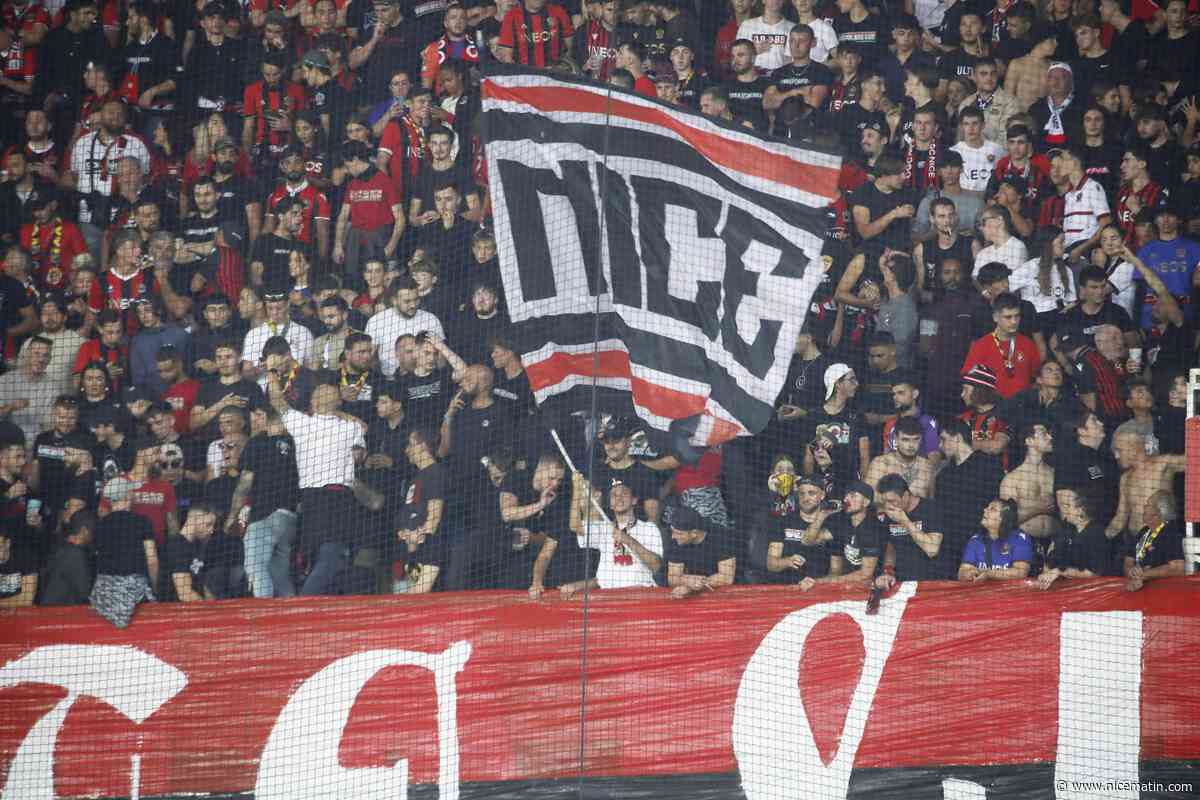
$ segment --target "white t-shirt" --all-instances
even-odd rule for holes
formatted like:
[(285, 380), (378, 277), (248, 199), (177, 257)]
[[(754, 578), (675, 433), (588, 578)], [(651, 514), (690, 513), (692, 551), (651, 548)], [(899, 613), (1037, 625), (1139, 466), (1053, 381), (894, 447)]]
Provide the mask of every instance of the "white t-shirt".
[(993, 262), (999, 262), (1005, 264), (1011, 272), (1016, 272), (1028, 259), (1027, 249), (1022, 241), (1015, 236), (1011, 236), (1002, 246), (990, 245), (980, 250), (976, 256), (972, 275), (976, 278), (983, 265)]
[(1010, 276), (1010, 291), (1031, 303), (1037, 312), (1041, 313), (1056, 310), (1060, 301), (1067, 305), (1077, 300), (1072, 273), (1068, 270), (1068, 283), (1063, 285), (1058, 267), (1052, 266), (1050, 270), (1050, 295), (1042, 294), (1038, 278), (1040, 267), (1040, 258), (1035, 258), (1027, 261)]
[(1080, 188), (1069, 190), (1065, 195), (1063, 220), (1064, 244), (1068, 248), (1093, 236), (1099, 228), (1099, 218), (1111, 213), (1109, 204), (1103, 188), (1094, 179), (1086, 178)]
[(1133, 317), (1137, 290), (1135, 283), (1137, 277), (1135, 269), (1131, 263), (1123, 260), (1114, 267), (1108, 276), (1108, 283), (1112, 286), (1111, 301), (1122, 308)]
[(954, 145), (951, 149), (961, 155), (964, 163), (960, 179), (960, 187), (965, 190), (979, 192), (985, 191), (997, 160), (1006, 154), (1006, 148), (985, 139), (981, 147), (975, 148), (964, 141)]
[(826, 20), (818, 18), (806, 24), (814, 31), (814, 39), (811, 46), (810, 55), (811, 60), (823, 64), (827, 63), (831, 52), (837, 48), (838, 38), (833, 26)]
[[(638, 587), (656, 587), (653, 574), (631, 549), (623, 545), (619, 549), (614, 546), (612, 528), (602, 522), (590, 526), (584, 535), (579, 536), (579, 546), (599, 550), (600, 556), (596, 579), (601, 589), (612, 589)], [(639, 520), (627, 531), (631, 537), (649, 551), (662, 558), (663, 553), (662, 534), (655, 524)]]
[(788, 46), (788, 35), (795, 24), (785, 18), (774, 24), (767, 24), (762, 17), (756, 17), (742, 22), (737, 31), (737, 38), (751, 40), (756, 46), (761, 42), (769, 42), (771, 46), (767, 51), (756, 54), (755, 65), (762, 70), (774, 70), (791, 61)]
[(142, 140), (126, 133), (107, 142), (102, 141), (99, 130), (82, 136), (71, 150), (70, 169), (78, 178), (77, 191), (85, 196), (79, 212), (79, 222), (92, 222), (92, 209), (88, 207), (86, 195), (92, 193), (110, 197), (116, 186), (116, 172), (119, 162), (126, 157), (136, 158), (141, 165), (144, 174), (149, 175), (151, 163), (150, 153)]
[[(243, 360), (257, 366), (261, 361), (263, 349), (268, 339), (275, 335), (282, 335), (289, 344), (293, 360), (300, 364), (307, 363), (313, 351), (314, 339), (310, 331), (304, 326), (294, 322), (290, 322), (281, 326), (264, 323), (252, 329), (246, 334), (243, 344)], [(265, 378), (259, 383), (265, 387)]]
[(393, 308), (389, 308), (374, 315), (369, 319), (364, 332), (371, 338), (377, 352), (383, 373), (389, 378), (393, 376), (398, 366), (395, 347), (396, 340), (401, 336), (407, 334), (415, 335), (423, 331), (429, 331), (444, 341), (445, 337), (441, 323), (436, 316), (419, 308), (412, 317), (407, 319), (403, 317)]
[(352, 486), (355, 476), (354, 447), (365, 447), (365, 437), (359, 423), (328, 415), (307, 415), (293, 409), (289, 409), (280, 416), (285, 427), (294, 440), (300, 488), (320, 488), (331, 485)]

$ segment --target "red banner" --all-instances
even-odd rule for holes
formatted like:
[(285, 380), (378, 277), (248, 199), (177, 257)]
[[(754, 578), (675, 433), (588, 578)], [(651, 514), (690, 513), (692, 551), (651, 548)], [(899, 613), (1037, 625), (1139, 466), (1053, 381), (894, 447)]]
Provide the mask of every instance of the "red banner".
[[(586, 611), (579, 600), (535, 602), (507, 593), (142, 606), (129, 630), (116, 630), (86, 608), (3, 612), (0, 657), (0, 797), (133, 796), (254, 791), (256, 798), (405, 797), (408, 784), (434, 784), (443, 799), (474, 783), (575, 777), (580, 765), (581, 718), (586, 775), (615, 777), (737, 773), (746, 798), (806, 796), (798, 787), (819, 785), (822, 797), (848, 797), (853, 776), (874, 769), (1049, 764), (1055, 780), (1137, 781), (1146, 763), (1185, 762), (1200, 754), (1200, 698), (1192, 679), (1200, 634), (1197, 578), (1154, 581), (1133, 595), (1111, 580), (1077, 581), (1043, 594), (1020, 582), (1003, 585), (906, 584), (868, 617), (862, 593), (827, 588), (803, 595), (788, 587), (736, 587), (678, 602), (654, 591), (594, 592)], [(1058, 796), (1138, 797), (1114, 791), (1093, 796), (1056, 788)]]

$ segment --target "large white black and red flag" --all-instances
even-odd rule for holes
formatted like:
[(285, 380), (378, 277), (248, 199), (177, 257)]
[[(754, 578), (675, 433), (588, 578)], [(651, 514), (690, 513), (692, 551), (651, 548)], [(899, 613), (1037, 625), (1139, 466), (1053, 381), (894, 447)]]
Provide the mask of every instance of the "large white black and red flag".
[(713, 444), (764, 429), (785, 377), (796, 338), (821, 275), (823, 211), (836, 195), (839, 157), (777, 140), (636, 95), (538, 73), (506, 70), (483, 81), (484, 140), (504, 290), (529, 380), (539, 402), (596, 386), (630, 396), (639, 417), (663, 431), (675, 420), (694, 420), (693, 444)]

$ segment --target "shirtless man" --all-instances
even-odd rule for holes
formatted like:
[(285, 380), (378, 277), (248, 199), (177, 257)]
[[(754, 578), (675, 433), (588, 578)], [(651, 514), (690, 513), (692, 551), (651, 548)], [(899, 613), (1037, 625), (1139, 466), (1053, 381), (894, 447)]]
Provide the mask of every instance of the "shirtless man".
[(1057, 40), (1053, 35), (1049, 35), (1033, 47), (1030, 53), (1011, 62), (1006, 73), (1004, 87), (1006, 92), (1016, 97), (1021, 108), (1028, 109), (1032, 104), (1046, 95), (1045, 77), (1053, 56), (1057, 47)]
[(1024, 432), (1023, 439), (1026, 449), (1026, 457), (1022, 464), (1005, 476), (1000, 485), (999, 495), (1000, 499), (1016, 501), (1018, 508), (1018, 525), (1023, 532), (1038, 539), (1050, 538), (1055, 530), (1055, 501), (1053, 493), (1054, 479), (1054, 470), (1044, 462), (1046, 454), (1054, 451), (1052, 434), (1045, 424), (1033, 424)]
[(1114, 450), (1118, 463), (1124, 471), (1121, 477), (1118, 507), (1115, 516), (1106, 528), (1106, 535), (1110, 540), (1126, 531), (1139, 531), (1145, 524), (1143, 519), (1146, 503), (1158, 491), (1172, 492), (1174, 476), (1185, 469), (1186, 458), (1183, 454), (1167, 455), (1148, 455), (1147, 450), (1147, 435), (1130, 432), (1114, 435)]
[(902, 417), (896, 424), (896, 451), (883, 454), (870, 461), (865, 480), (874, 490), (883, 476), (894, 473), (902, 476), (908, 484), (910, 493), (921, 498), (931, 497), (934, 470), (928, 458), (919, 454), (922, 437), (920, 426), (914, 418)]

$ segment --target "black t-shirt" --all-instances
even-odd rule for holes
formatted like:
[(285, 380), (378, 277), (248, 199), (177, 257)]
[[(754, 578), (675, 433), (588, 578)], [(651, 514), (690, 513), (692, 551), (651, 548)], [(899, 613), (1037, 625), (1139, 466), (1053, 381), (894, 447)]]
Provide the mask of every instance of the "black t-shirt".
[(7, 598), (15, 596), (20, 593), (23, 575), (37, 575), (37, 565), (31, 560), (28, 549), (19, 545), (14, 541), (7, 561), (0, 562), (0, 598)]
[(494, 371), (493, 395), (498, 399), (507, 401), (513, 404), (514, 417), (522, 418), (536, 412), (536, 401), (529, 383), (528, 377), (524, 370), (514, 378), (508, 378), (502, 369)]
[(192, 542), (182, 536), (170, 536), (166, 543), (164, 559), (164, 580), (160, 581), (163, 601), (178, 601), (179, 597), (175, 585), (174, 577), (178, 574), (188, 574), (194, 592), (203, 595), (204, 587), (203, 576), (206, 564), (206, 553), (208, 542)]
[(308, 108), (316, 112), (319, 116), (330, 115), (330, 131), (339, 134), (344, 130), (345, 117), (350, 114), (354, 106), (352, 95), (333, 78), (319, 88), (307, 87), (307, 100)]
[(829, 68), (822, 64), (810, 61), (810, 63), (802, 66), (791, 64), (786, 65), (774, 71), (770, 76), (776, 89), (781, 93), (810, 86), (830, 86), (833, 82), (833, 74)]
[(998, 496), (1000, 483), (1003, 477), (1003, 472), (998, 459), (976, 451), (961, 464), (950, 463), (938, 474), (934, 496), (939, 499), (942, 515), (943, 539), (941, 550), (950, 558), (960, 558), (970, 537), (978, 531), (984, 508)]
[(487, 408), (473, 408), (469, 404), (455, 415), (451, 427), (449, 456), (454, 467), (455, 483), (468, 501), (468, 505), (474, 505), (468, 492), (477, 490), (481, 482), (488, 480), (481, 464), (481, 459), (511, 445), (513, 436), (511, 406), (507, 401), (496, 399)]
[(264, 519), (278, 509), (295, 510), (298, 494), (298, 475), (294, 441), (289, 434), (252, 436), (245, 445), (239, 463), (239, 470), (252, 472), (254, 477), (249, 497), (251, 510), (249, 520), (255, 522)]
[(1136, 536), (1126, 536), (1125, 557), (1134, 559), (1136, 565), (1146, 569), (1156, 568), (1177, 560), (1184, 560), (1182, 527), (1177, 523), (1167, 523), (1159, 528), (1144, 527)]
[(399, 395), (407, 416), (415, 427), (439, 427), (442, 419), (456, 390), (450, 368), (435, 369), (427, 376), (419, 376), (414, 373), (398, 376), (394, 382), (399, 391)]
[(879, 110), (867, 110), (857, 102), (850, 102), (842, 105), (840, 109), (825, 115), (832, 130), (841, 134), (848, 153), (858, 158), (865, 156), (861, 148), (861, 135), (864, 128), (877, 126), (882, 131), (890, 131), (886, 116)]
[(834, 415), (830, 415), (823, 406), (817, 406), (804, 418), (806, 425), (806, 444), (819, 437), (831, 441), (833, 445), (829, 452), (833, 461), (831, 469), (835, 491), (842, 491), (847, 484), (856, 479), (860, 465), (859, 460), (859, 440), (868, 436), (861, 417), (857, 410), (848, 407)]
[(366, 436), (367, 454), (381, 454), (390, 457), (392, 461), (392, 469), (404, 472), (408, 464), (405, 452), (407, 447), (409, 434), (412, 428), (407, 417), (403, 418), (398, 425), (394, 428), (384, 419), (377, 417), (369, 421)]
[(398, 529), (411, 530), (418, 528), (427, 521), (430, 501), (444, 499), (446, 491), (446, 466), (439, 462), (435, 462), (415, 474), (408, 486), (404, 503), (396, 523)]
[(293, 239), (286, 239), (271, 233), (260, 236), (254, 243), (250, 260), (252, 264), (260, 261), (263, 265), (263, 285), (268, 286), (291, 285), (288, 267), (291, 254), (299, 244)]
[(831, 553), (843, 560), (843, 575), (859, 570), (862, 566), (864, 559), (874, 557), (878, 559), (876, 565), (876, 575), (882, 570), (884, 551), (888, 535), (887, 531), (872, 511), (868, 510), (862, 522), (855, 526), (846, 512), (840, 512), (829, 517), (826, 523), (826, 527), (832, 535)]
[(751, 121), (755, 128), (761, 130), (765, 130), (767, 120), (765, 111), (763, 107), (763, 98), (767, 89), (773, 82), (771, 78), (766, 76), (757, 76), (754, 81), (744, 82), (736, 79), (728, 81), (724, 84), (729, 96), (729, 108), (734, 117)]
[(1094, 334), (1097, 328), (1106, 324), (1116, 325), (1124, 333), (1135, 329), (1129, 314), (1121, 307), (1110, 301), (1106, 301), (1095, 314), (1085, 313), (1082, 303), (1078, 303), (1069, 309), (1061, 313), (1057, 321), (1056, 333), (1060, 339), (1067, 333), (1082, 335), (1087, 345), (1095, 347)]
[(765, 515), (766, 536), (769, 543), (781, 542), (783, 546), (782, 556), (787, 559), (797, 554), (805, 558), (805, 564), (798, 570), (788, 570), (778, 573), (764, 573), (772, 583), (795, 583), (804, 577), (820, 578), (829, 574), (830, 556), (830, 547), (828, 542), (819, 542), (814, 545), (805, 545), (801, 538), (810, 525), (802, 517), (797, 508), (781, 516)]
[(834, 18), (833, 27), (839, 42), (849, 42), (854, 44), (862, 55), (863, 66), (874, 66), (886, 51), (887, 46), (891, 41), (890, 27), (884, 16), (869, 13), (861, 22), (853, 22), (848, 15), (842, 14)]
[(435, 171), (429, 163), (423, 165), (413, 182), (413, 188), (410, 194), (411, 199), (421, 199), (421, 212), (436, 211), (434, 195), (435, 190), (451, 185), (455, 186), (463, 199), (460, 205), (460, 212), (467, 209), (466, 196), (477, 191), (470, 171), (461, 164), (456, 164), (446, 171)]
[(51, 510), (61, 508), (71, 483), (72, 476), (64, 461), (67, 448), (89, 451), (95, 442), (91, 434), (77, 430), (66, 434), (60, 434), (56, 429), (41, 432), (35, 439), (32, 455), (38, 462), (40, 486), (40, 495)]
[(716, 574), (720, 563), (729, 559), (737, 557), (738, 552), (732, 531), (722, 527), (706, 524), (705, 529), (707, 533), (703, 541), (696, 544), (680, 545), (667, 536), (666, 545), (666, 564), (682, 564), (684, 574), (707, 576)]
[[(534, 533), (542, 533), (558, 542), (559, 546), (574, 549), (578, 548), (577, 538), (569, 533), (570, 504), (571, 488), (565, 481), (559, 488), (553, 502), (543, 510), (526, 519), (512, 523), (512, 527), (523, 527)], [(533, 470), (514, 471), (506, 476), (500, 488), (501, 493), (515, 495), (519, 505), (525, 506), (539, 501), (541, 494), (532, 487)]]
[(655, 471), (650, 469), (640, 462), (634, 461), (631, 466), (624, 468), (616, 468), (601, 460), (597, 460), (593, 467), (593, 487), (602, 493), (602, 504), (608, 509), (608, 493), (616, 481), (631, 487), (639, 499), (638, 508), (639, 518), (645, 519), (644, 504), (646, 500), (657, 500), (663, 481)]
[(1100, 520), (1109, 521), (1115, 513), (1119, 497), (1120, 469), (1109, 450), (1102, 445), (1096, 449), (1081, 446), (1074, 440), (1066, 440), (1056, 444), (1053, 460), (1055, 471), (1055, 490), (1070, 489), (1087, 492), (1090, 496), (1101, 503)]
[(972, 80), (977, 57), (959, 50), (955, 50), (941, 56), (938, 60), (939, 73), (942, 79), (949, 81), (957, 77)]
[(33, 302), (25, 288), (22, 284), (7, 274), (0, 274), (0, 342), (5, 342), (8, 328), (19, 324), (22, 318), (21, 310), (32, 306)]
[[(865, 207), (870, 211), (869, 220), (876, 221), (892, 210), (906, 204), (918, 207), (920, 198), (916, 190), (909, 187), (886, 194), (880, 191), (873, 181), (869, 181), (851, 194), (850, 201), (851, 209), (857, 206)], [(869, 241), (875, 250), (887, 247), (908, 252), (912, 248), (911, 232), (912, 217), (907, 218), (896, 218), (886, 227), (884, 231)]]
[(121, 474), (128, 472), (133, 468), (137, 453), (133, 438), (125, 434), (121, 443), (115, 449), (106, 444), (98, 444), (91, 449), (92, 456), (98, 479), (103, 483)]
[(1106, 537), (1104, 526), (1098, 522), (1091, 522), (1081, 532), (1066, 524), (1055, 537), (1053, 546), (1047, 557), (1047, 566), (1060, 569), (1088, 570), (1096, 575), (1108, 575), (1112, 573), (1109, 561), (1111, 546)]
[(95, 536), (96, 558), (96, 575), (128, 576), (133, 575), (148, 575), (148, 567), (144, 545), (146, 541), (154, 542), (154, 534), (149, 520), (130, 511), (115, 511), (100, 519)]
[[(257, 383), (241, 378), (230, 384), (223, 383), (215, 376), (201, 382), (194, 405), (207, 409), (212, 407), (227, 395), (232, 394), (246, 401), (246, 409), (263, 405), (265, 400), (262, 390)], [(219, 437), (219, 413), (203, 428), (193, 433), (207, 443)]]
[[(936, 557), (930, 558), (913, 540), (904, 526), (893, 522), (883, 513), (879, 513), (878, 518), (889, 534), (888, 540), (895, 550), (895, 567), (897, 580), (941, 580), (953, 578), (961, 553), (949, 553), (943, 543)], [(907, 515), (914, 525), (923, 532), (940, 533), (944, 535), (942, 517), (937, 506), (928, 499), (921, 499), (914, 510), (910, 511)]]

